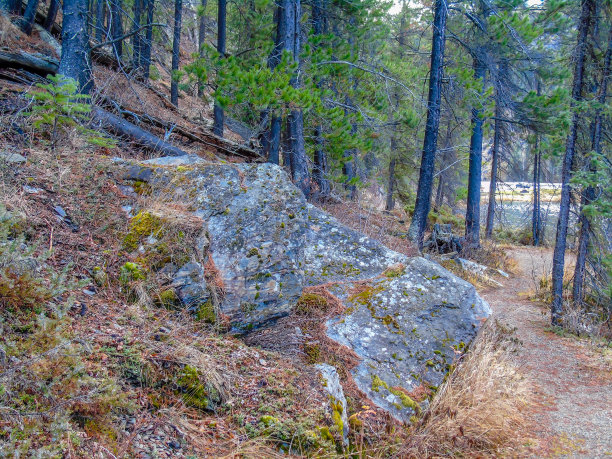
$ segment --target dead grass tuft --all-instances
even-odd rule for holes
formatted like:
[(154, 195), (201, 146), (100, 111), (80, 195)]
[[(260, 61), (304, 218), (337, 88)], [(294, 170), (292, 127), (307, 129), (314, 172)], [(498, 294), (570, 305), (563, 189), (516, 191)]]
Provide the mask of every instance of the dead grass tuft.
[(521, 372), (512, 357), (516, 344), (509, 330), (496, 322), (490, 322), (483, 328), (475, 342), (442, 386), (418, 424), (403, 449), (402, 457), (495, 456), (502, 454), (517, 455), (525, 438), (526, 419), (525, 414), (533, 399), (532, 385)]

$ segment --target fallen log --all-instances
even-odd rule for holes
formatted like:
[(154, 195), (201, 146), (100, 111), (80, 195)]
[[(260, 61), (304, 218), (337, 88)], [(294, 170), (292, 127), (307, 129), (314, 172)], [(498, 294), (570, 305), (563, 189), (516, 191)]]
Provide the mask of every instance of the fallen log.
[(59, 68), (59, 63), (56, 59), (38, 54), (33, 54), (20, 51), (16, 53), (11, 53), (0, 49), (0, 66), (7, 68), (25, 69), (45, 77), (50, 74), (55, 74)]
[(108, 129), (116, 135), (127, 138), (139, 145), (148, 149), (170, 156), (178, 156), (187, 155), (186, 152), (166, 142), (152, 134), (121, 118), (99, 107), (93, 106), (92, 111), (94, 122), (98, 124), (101, 128)]
[(140, 123), (146, 123), (155, 127), (170, 131), (191, 140), (214, 148), (219, 151), (232, 155), (239, 156), (248, 159), (263, 159), (257, 151), (245, 146), (217, 136), (211, 133), (200, 130), (196, 128), (189, 128), (172, 122), (168, 122), (143, 112), (124, 106), (113, 100), (106, 98), (106, 103), (119, 111), (124, 118), (131, 118)]

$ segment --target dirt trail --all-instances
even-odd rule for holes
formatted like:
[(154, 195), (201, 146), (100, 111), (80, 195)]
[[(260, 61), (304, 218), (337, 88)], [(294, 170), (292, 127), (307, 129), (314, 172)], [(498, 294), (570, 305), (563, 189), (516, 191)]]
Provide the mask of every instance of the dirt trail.
[(539, 279), (544, 272), (550, 272), (553, 252), (549, 249), (514, 249), (511, 254), (518, 262), (521, 273), (504, 281), (504, 286), (493, 290), (486, 291), (483, 295), (493, 308), (493, 317), (517, 329), (516, 334), (523, 344), (519, 357), (525, 371), (534, 382), (539, 405), (531, 414), (534, 429), (525, 436), (534, 438), (530, 449), (533, 457), (612, 458), (612, 364), (609, 351), (606, 358), (603, 348), (572, 337), (562, 337), (546, 330), (549, 323), (548, 311), (526, 299), (525, 293), (535, 288), (534, 279)]

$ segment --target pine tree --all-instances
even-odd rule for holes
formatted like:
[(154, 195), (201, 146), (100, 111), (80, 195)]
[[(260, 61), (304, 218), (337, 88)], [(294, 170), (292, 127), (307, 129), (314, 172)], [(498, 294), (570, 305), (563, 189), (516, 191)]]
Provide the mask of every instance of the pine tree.
[(426, 128), (423, 147), (416, 201), (413, 216), (408, 233), (411, 240), (416, 241), (421, 248), (423, 243), (423, 237), (430, 209), (434, 167), (440, 118), (441, 90), (445, 41), (445, 36), (447, 8), (444, 0), (436, 0), (434, 14), (432, 46)]
[(175, 0), (174, 13), (173, 41), (172, 56), (172, 64), (171, 99), (171, 103), (178, 107), (178, 78), (177, 73), (179, 68), (180, 52), (181, 25), (182, 19), (182, 0)]
[(581, 0), (581, 12), (578, 27), (578, 35), (574, 58), (574, 67), (572, 89), (572, 106), (573, 112), (570, 132), (567, 137), (565, 154), (563, 159), (562, 174), (562, 184), (560, 208), (558, 218), (552, 269), (552, 290), (553, 300), (551, 306), (551, 321), (554, 326), (562, 325), (563, 307), (563, 283), (569, 214), (572, 171), (572, 164), (574, 160), (578, 131), (578, 126), (582, 115), (578, 109), (578, 104), (583, 98), (584, 77), (587, 39), (592, 25), (595, 8), (595, 0)]

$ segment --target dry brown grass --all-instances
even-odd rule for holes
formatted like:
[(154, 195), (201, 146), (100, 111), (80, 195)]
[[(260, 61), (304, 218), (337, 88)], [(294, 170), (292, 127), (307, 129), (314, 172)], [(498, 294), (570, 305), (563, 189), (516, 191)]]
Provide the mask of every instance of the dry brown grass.
[(525, 415), (533, 400), (532, 385), (521, 372), (512, 356), (516, 345), (506, 328), (495, 322), (486, 325), (470, 349), (462, 358), (456, 369), (442, 386), (428, 409), (415, 427), (415, 431), (403, 448), (402, 457), (449, 457), (462, 456), (475, 457), (507, 455), (520, 455), (521, 445), (524, 441), (527, 422)]

